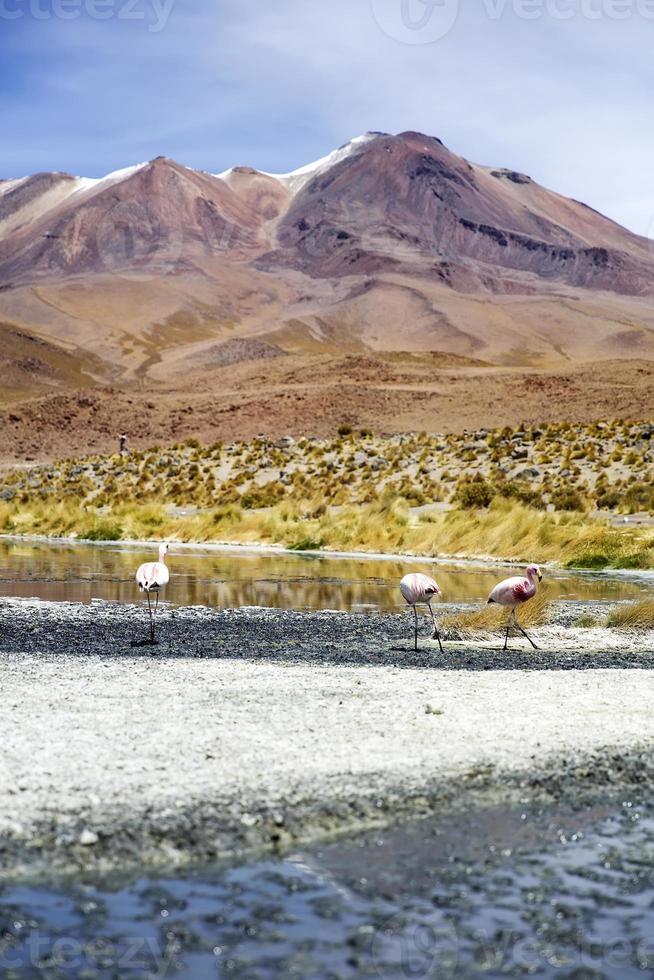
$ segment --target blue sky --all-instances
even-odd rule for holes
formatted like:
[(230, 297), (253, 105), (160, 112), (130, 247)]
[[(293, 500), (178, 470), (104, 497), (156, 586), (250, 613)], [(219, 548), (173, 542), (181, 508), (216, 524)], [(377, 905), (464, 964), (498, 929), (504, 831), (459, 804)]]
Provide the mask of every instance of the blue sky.
[(584, 201), (636, 231), (654, 237), (654, 143), (652, 133), (654, 78), (654, 0), (225, 0), (0, 0), (0, 176), (17, 176), (41, 170), (63, 170), (92, 177), (163, 153), (191, 166), (217, 172), (239, 163), (282, 172), (300, 166), (368, 129), (394, 132), (415, 128), (439, 137), (452, 149), (477, 162), (522, 170), (553, 189)]

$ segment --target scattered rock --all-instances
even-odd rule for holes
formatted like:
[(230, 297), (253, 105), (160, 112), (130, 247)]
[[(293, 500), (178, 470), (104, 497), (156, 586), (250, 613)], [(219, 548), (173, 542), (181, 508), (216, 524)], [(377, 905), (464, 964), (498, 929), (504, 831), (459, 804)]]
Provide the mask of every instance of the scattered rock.
[(98, 843), (99, 839), (98, 834), (88, 828), (84, 828), (79, 837), (79, 843), (83, 846), (92, 846)]

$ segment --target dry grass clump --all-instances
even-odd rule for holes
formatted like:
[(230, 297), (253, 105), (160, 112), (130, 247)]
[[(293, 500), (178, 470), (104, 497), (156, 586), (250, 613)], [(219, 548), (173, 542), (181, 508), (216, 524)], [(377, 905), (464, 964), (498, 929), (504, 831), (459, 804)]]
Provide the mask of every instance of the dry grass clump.
[[(187, 514), (175, 514), (167, 503), (133, 500), (126, 492), (121, 501), (109, 502), (99, 497), (92, 504), (75, 499), (0, 502), (0, 533), (121, 540), (145, 539), (208, 542), (233, 541), (297, 546), (299, 541), (321, 542), (324, 548), (349, 551), (406, 552), (430, 556), (441, 555), (492, 556), (519, 561), (560, 561), (567, 567), (603, 568), (607, 567), (654, 568), (654, 536), (650, 528), (614, 527), (578, 514), (552, 514), (536, 510), (511, 499), (496, 498), (487, 509), (475, 511), (453, 509), (447, 512), (411, 515), (408, 502), (389, 492), (376, 501), (349, 503), (345, 500), (327, 500), (321, 493), (311, 494), (304, 484), (287, 488), (284, 497), (275, 504), (270, 484), (258, 489), (260, 509), (247, 509), (240, 494), (200, 508), (190, 507)], [(534, 605), (533, 599), (523, 612)]]
[[(182, 541), (229, 541), (273, 543), (296, 548), (309, 542), (330, 549), (435, 555), (495, 557), (517, 561), (559, 562), (570, 568), (654, 568), (654, 532), (630, 523), (616, 527), (583, 511), (596, 500), (608, 508), (654, 509), (654, 455), (654, 426), (634, 423), (600, 423), (584, 427), (563, 424), (434, 436), (422, 434), (379, 437), (357, 431), (344, 419), (338, 439), (260, 439), (228, 446), (202, 446), (195, 438), (171, 447), (67, 460), (7, 474), (0, 479), (0, 533), (80, 537), (94, 539), (167, 539)], [(598, 458), (601, 468), (592, 476), (590, 463), (573, 485), (561, 487), (559, 472), (564, 465), (575, 474), (575, 458), (584, 459)], [(623, 467), (609, 474), (605, 464), (619, 437), (630, 466), (638, 467), (637, 482)], [(412, 506), (453, 498), (455, 507), (414, 513)], [(549, 457), (548, 469), (528, 474), (539, 453)], [(558, 512), (543, 509), (554, 503)]]
[[(85, 510), (78, 533), (100, 534), (94, 524), (108, 520), (124, 529), (117, 517), (126, 504), (192, 507), (207, 511), (236, 504), (244, 511), (274, 510), (281, 502), (292, 498), (300, 521), (306, 499), (320, 498), (326, 507), (339, 508), (374, 505), (379, 499), (402, 498), (409, 507), (452, 498), (460, 517), (427, 523), (441, 524), (428, 540), (391, 520), (390, 538), (405, 539), (404, 546), (426, 553), (494, 554), (500, 557), (554, 559), (585, 567), (654, 567), (654, 542), (596, 533), (600, 525), (585, 517), (586, 509), (654, 510), (654, 438), (654, 427), (649, 423), (599, 422), (589, 426), (555, 425), (437, 435), (374, 436), (369, 430), (357, 431), (344, 419), (338, 437), (327, 439), (285, 437), (278, 440), (255, 438), (244, 444), (202, 446), (196, 438), (169, 447), (60, 461), (6, 474), (0, 478), (0, 500), (11, 504), (11, 516), (22, 529), (32, 523), (48, 534), (48, 525), (70, 527), (67, 515), (40, 514), (38, 505), (64, 501), (76, 511), (79, 503)], [(330, 538), (358, 538), (362, 547), (375, 547), (371, 539), (381, 536), (350, 516), (337, 529), (327, 528), (326, 544), (334, 546)], [(610, 472), (606, 464), (616, 450), (621, 460)], [(562, 483), (559, 472), (565, 467), (574, 479)], [(558, 513), (533, 516), (552, 505)], [(138, 515), (127, 514), (127, 523), (138, 523)], [(246, 533), (256, 535), (256, 518)]]
[[(451, 614), (443, 617), (440, 621), (446, 636), (452, 639), (466, 638), (481, 634), (493, 633), (505, 629), (509, 610), (504, 607), (493, 604), (484, 606), (479, 609)], [(543, 625), (549, 621), (550, 615), (550, 602), (541, 592), (518, 609), (516, 613), (520, 624), (527, 629)]]
[(654, 599), (644, 599), (634, 602), (619, 606), (608, 615), (606, 621), (606, 626), (621, 629), (639, 631), (654, 630)]
[(584, 628), (584, 629), (600, 627), (602, 624), (596, 617), (590, 614), (584, 614), (579, 617), (572, 623), (575, 628)]

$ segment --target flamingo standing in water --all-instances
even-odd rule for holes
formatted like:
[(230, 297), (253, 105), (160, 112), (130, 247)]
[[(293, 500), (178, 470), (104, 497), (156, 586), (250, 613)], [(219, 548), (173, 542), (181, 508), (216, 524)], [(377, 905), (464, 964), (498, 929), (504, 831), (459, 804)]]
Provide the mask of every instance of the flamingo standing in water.
[(418, 626), (417, 603), (423, 603), (427, 604), (433, 622), (434, 634), (438, 641), (441, 652), (444, 652), (431, 605), (434, 596), (440, 595), (441, 591), (435, 580), (422, 573), (412, 573), (403, 577), (400, 583), (400, 590), (405, 600), (413, 609), (415, 620), (415, 650), (418, 651)]
[(518, 576), (511, 577), (500, 582), (493, 588), (488, 599), (488, 604), (495, 603), (510, 609), (506, 630), (505, 641), (503, 649), (507, 649), (510, 625), (512, 618), (515, 625), (528, 640), (534, 649), (538, 649), (536, 645), (517, 621), (516, 608), (536, 595), (538, 588), (538, 583), (543, 579), (538, 564), (529, 564), (524, 572), (526, 577)]
[[(150, 622), (150, 644), (155, 644), (155, 616), (158, 608), (159, 592), (169, 581), (169, 571), (165, 563), (165, 556), (168, 549), (168, 544), (160, 544), (158, 561), (145, 563), (139, 566), (135, 578), (141, 592), (145, 592), (147, 597)], [(154, 612), (151, 604), (150, 593), (155, 592), (155, 601)]]

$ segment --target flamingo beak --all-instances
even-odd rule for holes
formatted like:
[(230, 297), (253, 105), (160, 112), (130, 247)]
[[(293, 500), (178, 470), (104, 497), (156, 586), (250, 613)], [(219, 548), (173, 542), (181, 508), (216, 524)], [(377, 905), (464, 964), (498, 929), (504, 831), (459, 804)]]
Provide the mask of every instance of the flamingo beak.
[(538, 578), (539, 582), (542, 581), (543, 576), (541, 575), (543, 574), (538, 574)]

